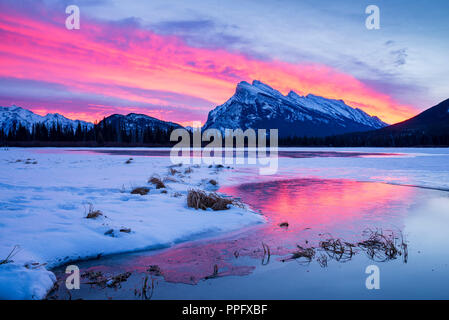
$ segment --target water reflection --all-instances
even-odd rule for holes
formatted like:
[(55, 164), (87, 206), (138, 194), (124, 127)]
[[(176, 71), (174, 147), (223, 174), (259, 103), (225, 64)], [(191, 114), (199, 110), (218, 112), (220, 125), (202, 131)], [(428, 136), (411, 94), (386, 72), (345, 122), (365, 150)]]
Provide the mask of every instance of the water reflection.
[[(253, 209), (261, 212), (268, 220), (266, 224), (254, 227), (217, 239), (199, 241), (178, 245), (164, 251), (135, 254), (116, 257), (111, 264), (106, 263), (100, 266), (95, 261), (84, 264), (85, 270), (90, 271), (94, 270), (112, 274), (118, 271), (136, 271), (160, 277), (169, 282), (196, 284), (202, 280), (232, 275), (250, 275), (259, 265), (265, 265), (273, 261), (284, 261), (295, 260), (308, 263), (314, 258), (322, 267), (327, 266), (328, 260), (344, 262), (350, 252), (350, 259), (355, 254), (367, 252), (371, 249), (364, 241), (370, 238), (363, 235), (368, 226), (373, 230), (395, 230), (400, 232), (409, 205), (415, 197), (416, 188), (395, 186), (381, 183), (357, 182), (348, 180), (294, 179), (241, 185), (233, 187), (222, 188), (220, 191), (240, 198)], [(388, 244), (377, 243), (382, 253)], [(288, 222), (288, 226), (279, 226)]]

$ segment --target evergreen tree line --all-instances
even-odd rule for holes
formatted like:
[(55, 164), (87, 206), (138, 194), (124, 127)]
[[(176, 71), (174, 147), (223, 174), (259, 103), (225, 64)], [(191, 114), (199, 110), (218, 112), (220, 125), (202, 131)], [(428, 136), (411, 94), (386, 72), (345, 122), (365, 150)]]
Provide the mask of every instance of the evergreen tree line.
[[(58, 123), (48, 126), (42, 123), (35, 123), (30, 130), (21, 124), (13, 124), (12, 128), (7, 132), (0, 128), (0, 145), (13, 145), (19, 142), (27, 142), (31, 144), (39, 141), (41, 145), (52, 145), (52, 142), (71, 143), (99, 146), (110, 144), (121, 145), (172, 145), (177, 142), (170, 142), (170, 134), (173, 128), (167, 130), (149, 127), (127, 129), (121, 123), (107, 124), (105, 120), (89, 128), (80, 124), (74, 129), (68, 126), (64, 127)], [(299, 137), (295, 136), (279, 138), (279, 146), (317, 146), (340, 147), (403, 147), (426, 146), (449, 146), (449, 133), (433, 134), (422, 132), (393, 133), (381, 134), (367, 132), (321, 137)]]
[(449, 146), (449, 133), (445, 134), (430, 134), (422, 132), (397, 133), (381, 134), (370, 133), (348, 134), (323, 137), (295, 137), (279, 138), (279, 146), (318, 146), (341, 147), (405, 147), (428, 146)]
[(122, 124), (112, 125), (108, 125), (105, 120), (91, 127), (83, 126), (79, 123), (75, 129), (69, 126), (63, 126), (58, 123), (48, 126), (42, 123), (33, 124), (31, 130), (19, 123), (14, 123), (8, 132), (0, 127), (0, 145), (13, 145), (18, 142), (48, 142), (49, 146), (53, 142), (65, 142), (69, 144), (72, 142), (100, 145), (99, 146), (110, 143), (123, 144), (150, 144), (159, 145), (170, 144), (170, 136), (171, 130), (166, 130), (159, 128), (147, 127), (143, 129), (137, 127), (130, 129), (126, 129)]

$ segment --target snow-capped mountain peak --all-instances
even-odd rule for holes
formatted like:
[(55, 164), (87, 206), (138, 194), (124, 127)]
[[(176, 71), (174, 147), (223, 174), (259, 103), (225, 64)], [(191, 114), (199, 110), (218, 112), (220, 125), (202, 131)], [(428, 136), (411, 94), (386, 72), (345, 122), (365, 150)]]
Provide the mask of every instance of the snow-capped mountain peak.
[(0, 127), (7, 133), (12, 128), (19, 125), (19, 123), (26, 128), (31, 131), (34, 124), (39, 123), (44, 124), (48, 127), (58, 124), (63, 127), (71, 127), (74, 131), (79, 124), (83, 127), (91, 128), (94, 125), (91, 123), (79, 120), (72, 120), (65, 117), (57, 113), (50, 113), (45, 116), (41, 116), (31, 111), (15, 105), (10, 106), (12, 107), (0, 107)]
[(229, 100), (222, 105), (217, 107), (209, 113), (208, 119), (203, 129), (216, 128), (222, 131), (227, 128), (231, 129), (264, 128), (278, 128), (281, 136), (305, 135), (310, 136), (323, 136), (348, 132), (369, 130), (381, 128), (387, 125), (378, 118), (369, 115), (359, 108), (353, 108), (349, 106), (342, 100), (329, 99), (311, 94), (304, 97), (291, 90), (286, 96), (264, 83), (255, 80), (250, 84), (245, 81), (238, 83), (235, 93)]

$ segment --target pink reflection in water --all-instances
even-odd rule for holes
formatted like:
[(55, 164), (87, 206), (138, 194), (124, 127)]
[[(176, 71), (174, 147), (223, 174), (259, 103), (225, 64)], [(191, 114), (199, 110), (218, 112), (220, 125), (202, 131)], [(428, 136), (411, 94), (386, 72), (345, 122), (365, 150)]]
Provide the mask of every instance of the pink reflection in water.
[[(198, 241), (179, 245), (156, 254), (141, 255), (125, 259), (125, 268), (145, 272), (151, 265), (157, 265), (166, 281), (194, 284), (203, 279), (231, 275), (247, 275), (259, 264), (267, 263), (267, 256), (264, 252), (263, 243), (269, 247), (271, 255), (284, 256), (292, 252), (297, 244), (304, 246), (317, 246), (319, 241), (331, 235), (336, 238), (342, 238), (350, 241), (360, 239), (360, 235), (366, 228), (401, 229), (403, 218), (407, 211), (408, 205), (415, 195), (416, 188), (395, 186), (381, 183), (358, 182), (346, 180), (296, 179), (248, 184), (220, 189), (221, 192), (240, 198), (254, 209), (259, 211), (267, 217), (267, 224), (251, 228), (243, 232), (215, 239)], [(288, 222), (288, 228), (283, 228), (278, 225), (283, 222)], [(244, 259), (244, 257), (256, 258), (261, 260)]]

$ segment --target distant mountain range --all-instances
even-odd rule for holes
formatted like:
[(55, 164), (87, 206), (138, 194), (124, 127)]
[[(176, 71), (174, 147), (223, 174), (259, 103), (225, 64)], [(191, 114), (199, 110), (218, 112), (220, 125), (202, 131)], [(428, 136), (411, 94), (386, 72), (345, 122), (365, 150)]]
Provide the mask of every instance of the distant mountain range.
[(82, 127), (92, 128), (93, 124), (92, 123), (79, 120), (72, 120), (65, 117), (57, 113), (50, 113), (45, 116), (41, 116), (36, 114), (29, 110), (14, 105), (10, 107), (0, 107), (0, 126), (7, 134), (14, 126), (18, 127), (19, 123), (30, 131), (31, 131), (33, 124), (40, 123), (50, 127), (59, 123), (63, 127), (70, 127), (74, 130), (78, 127), (79, 123)]
[(215, 128), (223, 132), (227, 128), (233, 129), (240, 128), (244, 130), (248, 128), (278, 128), (280, 137), (295, 136), (315, 136), (320, 137), (351, 132), (372, 130), (382, 128), (388, 125), (377, 117), (369, 115), (362, 110), (348, 106), (341, 100), (335, 100), (313, 95), (301, 96), (291, 90), (285, 97), (278, 91), (259, 81), (255, 81), (251, 84), (244, 81), (238, 84), (235, 93), (228, 101), (212, 110), (209, 114), (203, 129)]
[[(281, 142), (287, 145), (323, 145), (346, 146), (402, 146), (425, 145), (449, 145), (449, 99), (444, 101), (408, 120), (390, 126), (375, 116), (370, 116), (362, 110), (348, 106), (341, 100), (335, 100), (313, 95), (301, 96), (292, 91), (285, 96), (278, 91), (259, 81), (255, 81), (251, 84), (243, 81), (237, 85), (235, 93), (228, 101), (209, 112), (208, 117), (203, 129), (215, 128), (220, 130), (240, 128), (244, 130), (248, 128), (278, 128)], [(18, 106), (0, 107), (0, 128), (3, 132), (3, 139), (18, 141), (25, 138), (29, 141), (36, 139), (36, 135), (45, 133), (31, 133), (34, 124), (43, 124), (49, 129), (57, 125), (63, 128), (69, 127), (74, 131), (80, 126), (83, 132), (64, 137), (69, 141), (73, 141), (82, 136), (85, 141), (97, 140), (124, 143), (128, 141), (136, 143), (154, 142), (159, 144), (169, 140), (169, 134), (174, 129), (183, 127), (178, 124), (164, 121), (146, 115), (131, 113), (127, 115), (114, 114), (103, 119), (95, 127), (93, 123), (77, 120), (71, 120), (57, 113), (41, 116)], [(8, 138), (8, 131), (22, 126), (21, 134)], [(27, 129), (31, 134), (24, 133), (23, 128)], [(62, 133), (54, 134), (58, 138)]]

